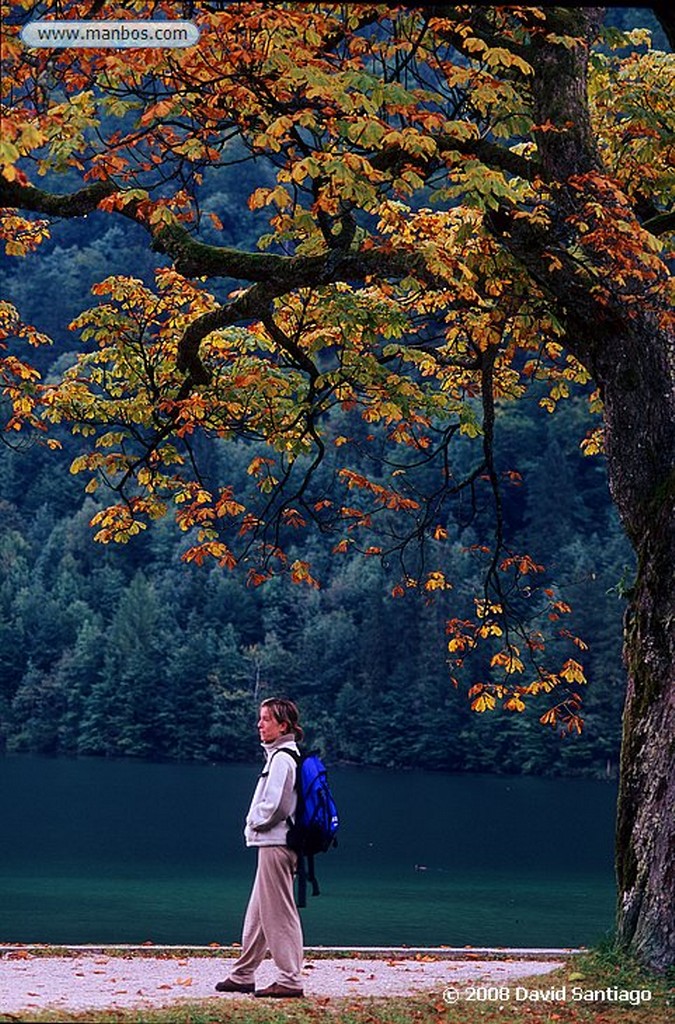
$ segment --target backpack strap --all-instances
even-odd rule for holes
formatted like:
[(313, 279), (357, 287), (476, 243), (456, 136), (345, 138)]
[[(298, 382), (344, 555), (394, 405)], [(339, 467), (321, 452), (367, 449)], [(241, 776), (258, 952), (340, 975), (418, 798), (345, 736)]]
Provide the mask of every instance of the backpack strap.
[(296, 765), (296, 778), (295, 785), (297, 789), (298, 780), (297, 769), (299, 767), (302, 757), (302, 755), (288, 748), (282, 747), (273, 751), (270, 758), (261, 775), (261, 777), (265, 777), (268, 773), (269, 766), (274, 757), (279, 753), (286, 753), (293, 759)]
[[(299, 767), (302, 758), (301, 754), (294, 751), (287, 747), (280, 747), (272, 753), (270, 760), (279, 753), (285, 753), (292, 757), (292, 758), (296, 764), (296, 768)], [(297, 781), (297, 775), (296, 777), (296, 783)]]
[(307, 880), (312, 883), (312, 895), (316, 896), (320, 895), (320, 890), (317, 878), (316, 877), (314, 863), (314, 854), (311, 853), (306, 856), (307, 862)]
[(307, 869), (304, 854), (297, 853), (297, 866), (296, 870), (297, 884), (297, 896), (296, 903), (297, 907), (302, 909), (306, 907), (307, 884)]

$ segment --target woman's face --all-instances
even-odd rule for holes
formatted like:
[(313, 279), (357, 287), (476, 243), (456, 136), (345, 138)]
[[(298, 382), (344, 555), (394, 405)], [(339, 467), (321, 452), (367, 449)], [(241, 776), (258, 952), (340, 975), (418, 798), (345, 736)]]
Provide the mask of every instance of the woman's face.
[(279, 723), (274, 716), (271, 708), (267, 706), (263, 706), (260, 710), (260, 715), (258, 723), (258, 730), (260, 738), (263, 743), (269, 743), (273, 742), (281, 736), (286, 734), (286, 727), (285, 723)]

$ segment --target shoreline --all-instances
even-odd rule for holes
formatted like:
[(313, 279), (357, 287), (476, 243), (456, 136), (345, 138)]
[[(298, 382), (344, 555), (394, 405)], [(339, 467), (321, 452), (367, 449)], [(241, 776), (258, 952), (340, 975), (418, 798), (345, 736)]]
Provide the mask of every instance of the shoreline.
[[(370, 946), (319, 946), (305, 945), (304, 950), (306, 958), (359, 958), (363, 956), (374, 959), (389, 958), (413, 959), (423, 956), (432, 956), (437, 959), (456, 960), (508, 960), (512, 959), (546, 961), (578, 955), (588, 952), (587, 947), (548, 947), (430, 946), (392, 945)], [(206, 945), (156, 943), (148, 942), (134, 944), (118, 943), (89, 943), (83, 944), (61, 943), (29, 943), (0, 941), (0, 959), (10, 954), (25, 950), (35, 956), (73, 956), (85, 954), (96, 955), (123, 956), (129, 953), (144, 954), (149, 957), (166, 955), (223, 958), (237, 956), (240, 948), (237, 943), (222, 945), (214, 943)]]

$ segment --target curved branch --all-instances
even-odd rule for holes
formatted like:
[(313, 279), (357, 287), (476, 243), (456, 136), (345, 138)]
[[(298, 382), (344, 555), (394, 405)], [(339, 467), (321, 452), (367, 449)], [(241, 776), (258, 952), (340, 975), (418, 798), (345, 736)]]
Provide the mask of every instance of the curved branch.
[(95, 183), (70, 194), (59, 194), (47, 192), (32, 185), (12, 182), (0, 174), (0, 208), (17, 208), (27, 211), (41, 213), (50, 216), (69, 218), (83, 216), (95, 211), (102, 200), (118, 191), (118, 186), (109, 181)]
[[(413, 269), (422, 272), (422, 262), (411, 252), (385, 253), (372, 250), (362, 253), (344, 252), (340, 247), (319, 256), (288, 256), (244, 251), (233, 248), (210, 245), (194, 239), (183, 225), (177, 223), (153, 228), (138, 214), (139, 202), (133, 199), (116, 211), (145, 228), (153, 238), (153, 250), (170, 256), (177, 271), (185, 277), (224, 277), (272, 285), (274, 297), (294, 288), (340, 280), (354, 280), (372, 274), (396, 277), (405, 275)], [(69, 194), (50, 193), (32, 186), (11, 182), (0, 175), (0, 207), (15, 208), (57, 217), (71, 218), (86, 215), (95, 211), (102, 200), (120, 191), (113, 182), (101, 182)]]
[(285, 263), (284, 272), (253, 285), (233, 301), (199, 317), (188, 326), (178, 346), (177, 368), (188, 375), (185, 386), (188, 390), (192, 384), (210, 383), (210, 373), (200, 360), (199, 349), (202, 341), (212, 332), (245, 321), (266, 318), (273, 299), (296, 289), (345, 281), (362, 280), (371, 275), (399, 278), (415, 272), (421, 275), (431, 284), (434, 279), (424, 268), (422, 259), (418, 254), (406, 251), (398, 253), (386, 253), (370, 250), (363, 253), (349, 254), (336, 263), (332, 253), (320, 258), (310, 257), (278, 258)]
[[(246, 252), (232, 248), (209, 245), (194, 239), (186, 228), (178, 223), (153, 229), (138, 215), (139, 201), (130, 201), (116, 212), (141, 225), (152, 234), (154, 250), (167, 255), (173, 260), (177, 271), (186, 277), (229, 277), (251, 281), (266, 281), (282, 275), (292, 277), (301, 267), (303, 272), (319, 272), (324, 264), (324, 257), (289, 257), (271, 254)], [(19, 209), (55, 217), (70, 218), (85, 216), (96, 211), (101, 201), (121, 191), (112, 181), (98, 182), (70, 194), (51, 193), (31, 185), (12, 182), (0, 175), (0, 207)]]
[(455, 152), (465, 156), (477, 158), (490, 167), (529, 180), (543, 176), (543, 168), (538, 161), (518, 154), (499, 144), (486, 139), (461, 140), (451, 134), (441, 134), (433, 137), (438, 147), (438, 156), (426, 159), (418, 154), (412, 155), (397, 146), (389, 146), (384, 150), (374, 155), (369, 162), (375, 170), (388, 171), (400, 165), (412, 165), (420, 174), (429, 176), (439, 168), (439, 157)]
[(299, 274), (319, 274), (323, 268), (326, 259), (322, 256), (311, 257), (307, 256), (296, 257), (265, 253), (253, 253), (232, 248), (210, 245), (194, 239), (186, 228), (179, 224), (167, 225), (154, 233), (153, 250), (170, 256), (177, 271), (186, 278), (203, 277), (209, 278), (225, 277), (262, 283), (276, 279), (289, 280)]
[(319, 376), (317, 367), (302, 349), (295, 339), (290, 337), (276, 324), (270, 310), (266, 310), (261, 319), (265, 328), (277, 346), (288, 355), (294, 366), (306, 372), (312, 382)]
[[(242, 321), (261, 319), (266, 315), (273, 299), (295, 289), (343, 281), (362, 281), (369, 276), (400, 278), (415, 271), (431, 284), (435, 283), (418, 254), (406, 250), (396, 253), (373, 250), (353, 253), (335, 249), (319, 256), (286, 256), (245, 252), (231, 248), (208, 245), (193, 239), (185, 227), (177, 223), (153, 230), (139, 214), (139, 201), (133, 200), (117, 211), (147, 229), (153, 237), (153, 249), (171, 256), (177, 271), (187, 277), (227, 277), (254, 282), (253, 286), (235, 300), (196, 319), (186, 330), (179, 344), (176, 366), (187, 375), (181, 393), (188, 394), (193, 385), (208, 384), (212, 376), (199, 357), (200, 342), (212, 332)], [(101, 201), (119, 190), (112, 182), (100, 182), (68, 195), (58, 195), (0, 177), (0, 205), (63, 217), (83, 216), (96, 210)]]

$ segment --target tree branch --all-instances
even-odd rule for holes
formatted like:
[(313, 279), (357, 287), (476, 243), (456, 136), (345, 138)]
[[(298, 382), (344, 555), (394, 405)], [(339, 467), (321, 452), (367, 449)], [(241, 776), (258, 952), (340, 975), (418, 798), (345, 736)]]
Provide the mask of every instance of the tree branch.
[(233, 301), (199, 317), (188, 326), (178, 346), (177, 368), (188, 375), (185, 386), (189, 390), (192, 384), (208, 384), (211, 376), (198, 355), (201, 342), (212, 332), (245, 321), (262, 320), (267, 316), (271, 302), (285, 293), (304, 287), (311, 287), (343, 281), (363, 280), (369, 276), (400, 278), (414, 272), (422, 275), (429, 284), (437, 283), (425, 269), (419, 254), (407, 251), (388, 253), (370, 250), (363, 253), (349, 254), (335, 264), (334, 252), (320, 258), (312, 257), (278, 258), (285, 261), (285, 271), (265, 281), (259, 281)]
[(177, 223), (169, 226), (165, 225), (153, 234), (153, 250), (170, 256), (177, 271), (186, 278), (203, 277), (209, 278), (225, 277), (262, 283), (279, 278), (290, 279), (297, 274), (320, 274), (325, 262), (325, 256), (308, 256), (294, 257), (265, 253), (252, 253), (232, 248), (209, 245), (193, 238), (185, 227)]
[(290, 337), (276, 324), (269, 310), (262, 317), (262, 322), (265, 328), (277, 346), (289, 356), (295, 366), (307, 373), (311, 381), (315, 381), (319, 375), (317, 367), (302, 349), (296, 340)]
[(51, 216), (69, 218), (83, 216), (96, 210), (101, 201), (118, 191), (118, 186), (108, 181), (95, 183), (70, 194), (57, 194), (44, 191), (33, 186), (8, 181), (4, 176), (0, 175), (0, 208), (17, 208), (28, 211), (41, 213)]
[(505, 146), (486, 139), (465, 140), (448, 134), (433, 136), (438, 148), (439, 156), (426, 159), (421, 155), (413, 155), (396, 146), (390, 146), (374, 155), (369, 162), (375, 170), (388, 171), (400, 165), (412, 165), (420, 173), (428, 176), (439, 168), (439, 157), (454, 152), (470, 157), (475, 157), (490, 167), (504, 171), (527, 180), (532, 180), (538, 176), (543, 176), (543, 170), (539, 162), (511, 151)]

